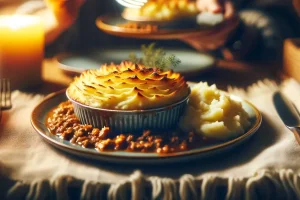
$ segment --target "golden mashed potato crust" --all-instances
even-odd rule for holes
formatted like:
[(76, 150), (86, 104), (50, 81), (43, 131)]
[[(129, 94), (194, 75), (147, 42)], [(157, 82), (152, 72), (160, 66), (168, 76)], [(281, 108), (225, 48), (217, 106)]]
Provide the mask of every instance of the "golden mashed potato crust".
[(185, 131), (194, 131), (199, 134), (211, 138), (220, 139), (222, 140), (234, 137), (244, 133), (250, 124), (249, 117), (247, 113), (243, 108), (240, 102), (234, 100), (230, 98), (230, 96), (221, 91), (217, 89), (215, 85), (210, 86), (206, 83), (201, 82), (196, 84), (192, 89), (187, 108), (184, 115), (180, 121), (180, 127)]
[(173, 20), (171, 19), (190, 17), (197, 15), (199, 12), (196, 5), (196, 1), (194, 0), (150, 0), (140, 8), (139, 9), (135, 8), (126, 8), (124, 11), (123, 15), (128, 18), (139, 18), (137, 17), (146, 18), (160, 20)]
[(118, 65), (111, 64), (109, 65), (104, 65), (99, 69), (88, 70), (82, 73), (80, 77), (76, 77), (67, 89), (67, 93), (70, 98), (85, 105), (97, 108), (119, 110), (140, 110), (156, 108), (167, 106), (180, 101), (187, 97), (189, 94), (190, 90), (183, 76), (170, 70), (168, 71), (164, 71), (154, 68), (148, 68), (144, 66), (125, 61)]

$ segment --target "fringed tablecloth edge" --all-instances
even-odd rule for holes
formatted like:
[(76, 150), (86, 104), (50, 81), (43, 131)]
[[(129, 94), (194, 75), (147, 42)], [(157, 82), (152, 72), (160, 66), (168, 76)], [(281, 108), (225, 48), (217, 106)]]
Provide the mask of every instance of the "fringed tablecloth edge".
[[(6, 197), (8, 200), (13, 199), (71, 199), (77, 194), (80, 199), (107, 199), (111, 200), (124, 199), (131, 199), (135, 200), (144, 199), (214, 199), (219, 198), (228, 200), (235, 199), (245, 199), (249, 200), (258, 199), (300, 199), (300, 175), (289, 169), (282, 169), (278, 170), (272, 169), (262, 169), (251, 176), (246, 178), (227, 178), (215, 176), (204, 176), (200, 178), (196, 178), (190, 174), (186, 174), (177, 179), (154, 177), (145, 177), (140, 171), (136, 171), (126, 180), (112, 184), (103, 182), (89, 181), (81, 180), (71, 176), (59, 176), (52, 180), (46, 179), (39, 180), (37, 179), (31, 182), (16, 181), (7, 191)], [(77, 191), (75, 194), (69, 191)]]

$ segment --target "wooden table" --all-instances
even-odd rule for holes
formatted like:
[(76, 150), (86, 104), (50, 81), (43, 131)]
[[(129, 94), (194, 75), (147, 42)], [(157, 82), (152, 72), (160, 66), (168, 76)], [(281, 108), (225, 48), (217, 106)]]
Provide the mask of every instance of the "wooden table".
[[(200, 74), (193, 77), (188, 77), (187, 80), (197, 82), (202, 81), (206, 81), (210, 84), (216, 83), (219, 89), (226, 89), (229, 85), (239, 87), (245, 88), (258, 81), (259, 80), (268, 79), (280, 82), (284, 76), (280, 68), (280, 64), (272, 63), (254, 63), (256, 62), (249, 63), (245, 62), (229, 61), (219, 60), (214, 68), (206, 72)], [(28, 91), (33, 92), (47, 94), (67, 87), (69, 83), (73, 80), (73, 77), (59, 69), (57, 64), (55, 60), (49, 59), (45, 59), (43, 65), (43, 76), (44, 82), (40, 87), (32, 88)]]

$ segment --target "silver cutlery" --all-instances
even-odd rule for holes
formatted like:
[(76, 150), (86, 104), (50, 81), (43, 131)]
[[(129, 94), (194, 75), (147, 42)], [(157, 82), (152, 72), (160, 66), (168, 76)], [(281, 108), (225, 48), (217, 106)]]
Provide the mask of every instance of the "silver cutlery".
[(10, 82), (9, 79), (0, 79), (0, 120), (1, 122), (2, 114), (2, 110), (6, 110), (11, 108), (12, 107), (11, 94)]
[(273, 102), (277, 111), (278, 114), (285, 125), (294, 135), (299, 145), (300, 143), (300, 115), (298, 110), (294, 104), (281, 92), (277, 91), (279, 92), (274, 93), (273, 98)]

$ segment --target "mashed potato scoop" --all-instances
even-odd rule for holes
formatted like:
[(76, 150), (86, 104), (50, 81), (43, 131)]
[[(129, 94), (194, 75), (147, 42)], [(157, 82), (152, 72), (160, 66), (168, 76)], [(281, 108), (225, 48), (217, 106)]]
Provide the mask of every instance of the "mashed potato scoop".
[(249, 117), (247, 113), (243, 108), (241, 102), (232, 99), (229, 95), (222, 91), (218, 90), (216, 86), (214, 85), (209, 86), (206, 82), (200, 82), (193, 87), (191, 93), (187, 107), (185, 113), (182, 117), (179, 125), (181, 129), (187, 132), (189, 131), (193, 131), (198, 134), (210, 138), (225, 140), (238, 136), (245, 133), (250, 124)]

